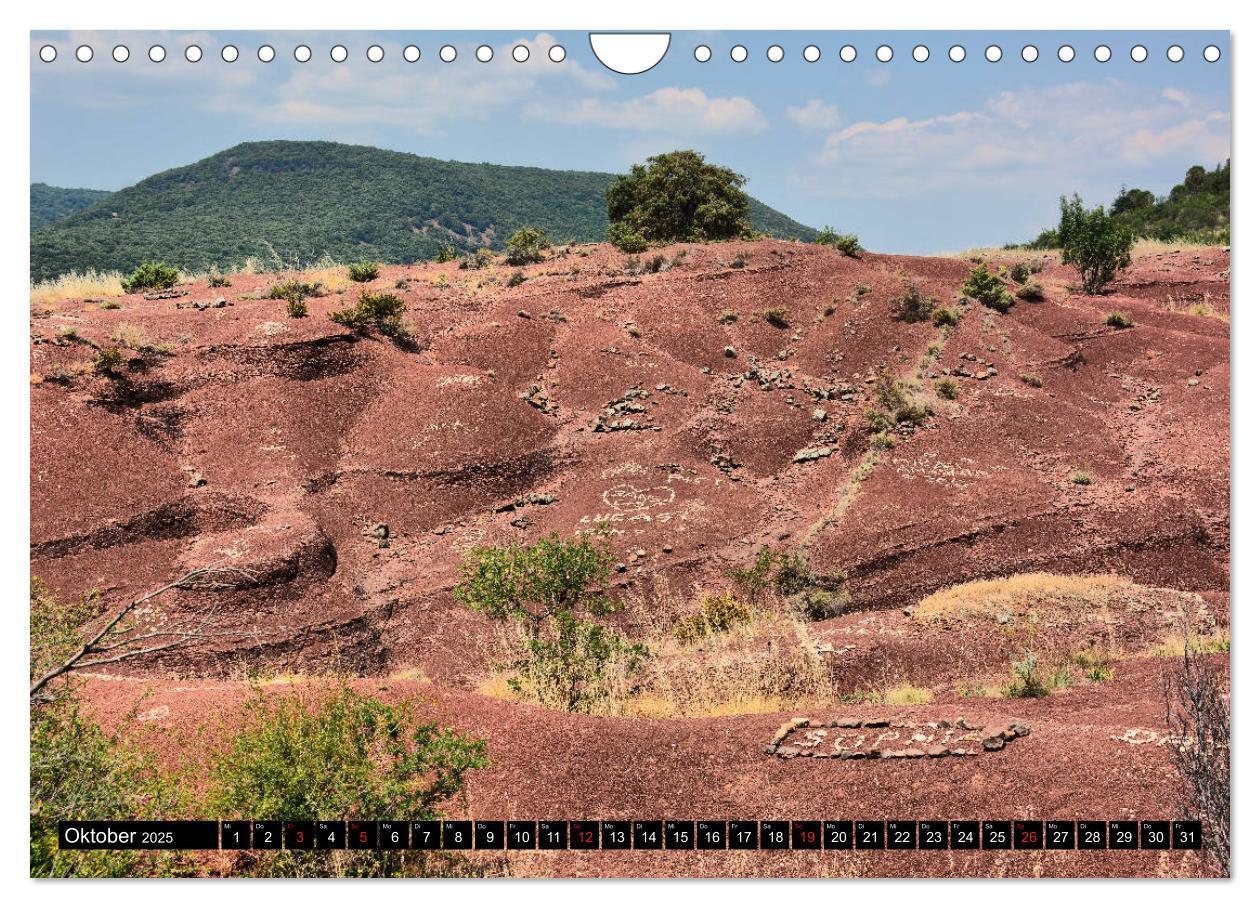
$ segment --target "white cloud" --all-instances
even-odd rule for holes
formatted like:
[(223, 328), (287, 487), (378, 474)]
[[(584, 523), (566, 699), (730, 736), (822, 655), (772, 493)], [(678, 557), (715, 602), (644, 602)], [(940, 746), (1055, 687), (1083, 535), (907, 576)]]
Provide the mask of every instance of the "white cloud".
[(680, 131), (690, 135), (696, 132), (717, 133), (751, 133), (767, 129), (766, 119), (752, 102), (740, 96), (711, 98), (700, 88), (663, 87), (643, 96), (626, 100), (600, 99), (588, 97), (571, 101), (557, 100), (533, 103), (526, 110), (527, 114), (566, 124), (586, 124), (612, 128), (646, 131)]
[(1229, 114), (1205, 108), (1178, 90), (1142, 90), (1114, 81), (1000, 91), (975, 109), (917, 119), (901, 116), (853, 123), (828, 133), (814, 159), (815, 167), (797, 180), (820, 192), (849, 197), (887, 197), (947, 187), (953, 190), (970, 186), (1000, 189), (1021, 180), (1054, 178), (1068, 185), (1085, 176), (1104, 174), (1113, 164), (1136, 165), (1162, 159), (1173, 159), (1180, 165), (1197, 162), (1212, 164), (1229, 156)]
[(788, 107), (785, 112), (785, 117), (803, 129), (834, 129), (840, 126), (842, 119), (838, 108), (819, 99), (811, 99), (807, 104), (797, 107)]

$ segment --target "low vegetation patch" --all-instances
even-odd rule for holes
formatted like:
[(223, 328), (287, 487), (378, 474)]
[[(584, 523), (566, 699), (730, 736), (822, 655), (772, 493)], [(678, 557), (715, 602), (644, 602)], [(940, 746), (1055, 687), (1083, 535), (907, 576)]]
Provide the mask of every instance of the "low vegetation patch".
[(1041, 284), (1035, 281), (1029, 281), (1016, 289), (1015, 295), (1018, 299), (1032, 302), (1041, 301), (1045, 298), (1044, 290)]
[(892, 431), (900, 427), (911, 428), (917, 427), (934, 414), (930, 404), (918, 399), (912, 386), (905, 382), (894, 380), (885, 373), (881, 373), (874, 386), (875, 406), (866, 411), (865, 416), (869, 432), (873, 435)]
[(544, 252), (550, 245), (544, 231), (535, 227), (524, 226), (515, 231), (506, 243), (507, 250), (506, 259), (507, 264), (516, 267), (543, 261), (544, 257)]
[(321, 283), (299, 279), (290, 279), (275, 284), (267, 291), (266, 298), (276, 300), (301, 301), (308, 297), (319, 297), (324, 295), (325, 289)]
[(400, 297), (390, 293), (373, 293), (361, 291), (358, 303), (354, 306), (332, 311), (329, 316), (333, 321), (361, 333), (374, 330), (385, 336), (401, 341), (409, 340), (412, 332), (404, 325), (402, 317), (406, 307)]
[(904, 292), (892, 301), (894, 317), (904, 322), (911, 323), (921, 322), (933, 317), (936, 304), (935, 299), (923, 293), (917, 283), (912, 281), (906, 281)]
[(123, 283), (123, 289), (128, 293), (134, 293), (154, 289), (164, 289), (172, 287), (179, 282), (180, 274), (177, 268), (167, 266), (161, 262), (146, 262), (139, 265)]
[(815, 237), (813, 242), (817, 244), (831, 246), (847, 256), (856, 258), (863, 251), (858, 238), (855, 234), (841, 234), (829, 226), (825, 226)]
[(1111, 327), (1118, 329), (1124, 329), (1133, 327), (1133, 322), (1130, 316), (1120, 311), (1113, 311), (1108, 314), (1106, 318), (1106, 324)]
[(945, 378), (938, 380), (935, 384), (936, 393), (939, 397), (946, 400), (955, 400), (957, 396), (958, 388), (957, 382), (949, 378)]
[(961, 320), (961, 312), (956, 308), (942, 308), (934, 311), (932, 315), (933, 324), (937, 327), (954, 327), (958, 325)]
[(1002, 313), (1007, 312), (1014, 304), (1015, 300), (1005, 283), (999, 276), (989, 271), (982, 263), (971, 270), (961, 288), (961, 293), (987, 307)]
[(118, 272), (102, 272), (90, 269), (84, 272), (69, 272), (51, 280), (30, 283), (30, 301), (32, 305), (45, 306), (69, 299), (104, 298), (120, 296), (127, 292), (124, 287), (124, 277)]
[(790, 327), (790, 314), (788, 308), (781, 306), (775, 306), (767, 309), (760, 313), (761, 317), (769, 324), (777, 328), (784, 329)]
[(348, 272), (350, 280), (359, 283), (365, 283), (376, 279), (379, 276), (380, 264), (375, 262), (362, 262), (349, 265)]

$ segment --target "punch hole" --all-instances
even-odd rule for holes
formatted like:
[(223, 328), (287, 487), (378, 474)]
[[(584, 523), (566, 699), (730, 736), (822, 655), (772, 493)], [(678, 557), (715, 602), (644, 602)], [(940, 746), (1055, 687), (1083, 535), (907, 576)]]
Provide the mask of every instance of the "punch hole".
[(747, 49), (741, 45), (736, 45), (731, 48), (730, 54), (731, 60), (737, 63), (742, 63), (747, 59), (748, 53)]
[(163, 46), (159, 45), (154, 45), (149, 48), (148, 55), (151, 62), (160, 63), (164, 61), (166, 56), (166, 52)]
[(239, 57), (239, 51), (235, 46), (230, 44), (224, 46), (221, 50), (221, 58), (224, 62), (231, 63), (236, 62)]
[(767, 58), (770, 62), (777, 63), (782, 61), (784, 57), (784, 49), (778, 45), (771, 45), (767, 50), (766, 54)]
[(994, 63), (998, 62), (1002, 59), (1003, 53), (1001, 47), (997, 45), (989, 45), (985, 51), (985, 57), (989, 62)]
[(184, 55), (187, 62), (196, 63), (201, 61), (203, 57), (203, 50), (197, 45), (189, 45), (185, 50)]
[(51, 45), (43, 45), (39, 51), (39, 57), (42, 62), (49, 63), (55, 61), (57, 54), (56, 48)]
[(457, 59), (457, 51), (455, 47), (449, 44), (447, 45), (443, 45), (439, 50), (439, 57), (442, 62), (450, 63)]
[(843, 62), (850, 63), (857, 59), (857, 49), (851, 45), (844, 45), (839, 52), (840, 58)]
[(1075, 57), (1075, 49), (1070, 45), (1063, 45), (1058, 50), (1057, 54), (1058, 58), (1061, 62), (1068, 63), (1072, 62)]
[(1205, 61), (1212, 63), (1218, 62), (1221, 56), (1221, 51), (1216, 45), (1209, 45), (1204, 50), (1203, 54)]
[(83, 64), (91, 61), (93, 57), (93, 49), (87, 45), (80, 45), (75, 52), (76, 59)]
[(1034, 45), (1025, 45), (1021, 51), (1021, 57), (1025, 63), (1033, 63), (1039, 58), (1039, 49)]
[(1108, 62), (1111, 58), (1112, 52), (1108, 45), (1098, 45), (1094, 51), (1094, 57), (1097, 62), (1104, 63)]
[(567, 55), (566, 49), (561, 45), (553, 45), (548, 52), (548, 56), (551, 62), (556, 63), (561, 63), (566, 59)]
[(123, 63), (128, 60), (130, 55), (129, 50), (124, 44), (113, 47), (112, 56), (116, 62)]
[(264, 63), (269, 63), (273, 61), (275, 57), (275, 51), (272, 46), (263, 44), (265, 45), (260, 46), (257, 52), (257, 56), (260, 61)]
[(297, 62), (302, 63), (309, 62), (313, 55), (310, 47), (306, 45), (298, 45), (294, 50), (294, 58)]
[(1178, 45), (1171, 45), (1166, 52), (1167, 59), (1171, 62), (1176, 63), (1181, 62), (1184, 57), (1184, 49)]
[(407, 45), (403, 51), (403, 57), (405, 61), (413, 63), (418, 61), (421, 57), (421, 51), (416, 45)]
[(704, 63), (708, 62), (711, 58), (712, 54), (711, 49), (705, 45), (698, 45), (694, 51), (694, 57), (697, 62)]
[(493, 58), (493, 49), (487, 45), (480, 45), (475, 52), (476, 59), (480, 62), (485, 63), (490, 62)]
[(803, 57), (807, 62), (814, 63), (819, 61), (821, 57), (821, 51), (816, 45), (807, 45), (803, 51)]
[(965, 61), (966, 56), (966, 51), (964, 47), (960, 45), (953, 45), (948, 52), (948, 56), (951, 61), (956, 63)]
[(378, 45), (370, 45), (366, 52), (366, 56), (369, 61), (375, 63), (379, 63), (384, 59), (385, 53), (383, 48)]
[(930, 58), (930, 49), (924, 45), (916, 45), (912, 51), (912, 57), (915, 61), (920, 63), (925, 62)]
[(1148, 53), (1147, 49), (1142, 45), (1136, 45), (1131, 48), (1130, 56), (1133, 61), (1139, 63), (1143, 62), (1147, 59)]
[(893, 59), (894, 55), (893, 49), (888, 45), (881, 45), (876, 50), (875, 56), (878, 61), (882, 63), (888, 63)]
[(342, 45), (335, 45), (330, 50), (330, 58), (335, 62), (340, 63), (345, 62), (348, 58), (348, 49)]

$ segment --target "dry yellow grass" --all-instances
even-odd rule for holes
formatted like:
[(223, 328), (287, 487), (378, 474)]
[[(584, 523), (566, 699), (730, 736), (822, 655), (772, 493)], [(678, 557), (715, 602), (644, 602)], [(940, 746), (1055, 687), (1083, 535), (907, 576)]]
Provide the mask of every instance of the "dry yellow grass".
[(1212, 634), (1169, 634), (1149, 652), (1151, 656), (1165, 658), (1182, 657), (1188, 648), (1191, 653), (1199, 652), (1206, 653), (1228, 653), (1230, 649), (1230, 635), (1228, 631), (1219, 631)]
[(1172, 241), (1163, 241), (1155, 239), (1139, 239), (1135, 244), (1131, 253), (1132, 258), (1137, 259), (1159, 253), (1166, 253), (1178, 251), (1195, 252), (1218, 251), (1224, 247), (1220, 245)]
[(971, 582), (945, 588), (923, 599), (912, 612), (916, 621), (927, 622), (954, 619), (995, 619), (1002, 616), (1019, 618), (1041, 610), (1079, 607), (1088, 608), (1104, 606), (1114, 598), (1138, 590), (1131, 581), (1116, 575), (1061, 575), (1039, 572)]
[(71, 272), (52, 280), (30, 283), (30, 305), (47, 306), (70, 299), (115, 297), (124, 295), (123, 276), (120, 272), (100, 272), (93, 270), (82, 272)]
[(934, 697), (932, 690), (922, 687), (918, 687), (907, 683), (903, 683), (882, 691), (882, 704), (892, 706), (919, 705), (931, 703)]
[(345, 266), (322, 262), (315, 269), (304, 272), (304, 279), (309, 282), (321, 284), (328, 293), (342, 293), (352, 285), (347, 270)]

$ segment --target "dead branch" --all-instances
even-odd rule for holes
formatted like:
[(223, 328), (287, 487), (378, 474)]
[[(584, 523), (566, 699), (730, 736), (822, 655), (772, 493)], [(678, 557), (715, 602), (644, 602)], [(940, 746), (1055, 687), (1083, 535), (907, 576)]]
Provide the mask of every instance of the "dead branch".
[[(236, 577), (252, 581), (255, 576), (242, 568), (208, 566), (195, 569), (172, 581), (129, 602), (113, 614), (96, 633), (66, 660), (43, 675), (31, 685), (29, 697), (36, 700), (51, 681), (63, 675), (90, 667), (114, 663), (176, 648), (196, 640), (219, 636), (230, 637), (247, 636), (242, 633), (209, 629), (218, 605), (213, 606), (195, 621), (184, 621), (142, 632), (124, 624), (125, 619), (146, 603), (174, 590), (226, 590), (236, 588), (227, 578)], [(140, 644), (156, 640), (163, 641), (146, 646)]]

